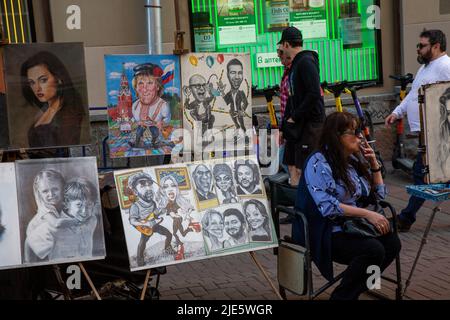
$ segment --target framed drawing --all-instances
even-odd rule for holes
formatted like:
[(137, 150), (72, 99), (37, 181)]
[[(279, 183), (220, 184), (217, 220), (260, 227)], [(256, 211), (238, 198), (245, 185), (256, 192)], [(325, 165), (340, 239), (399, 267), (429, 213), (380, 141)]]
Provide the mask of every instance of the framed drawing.
[(439, 82), (439, 83), (423, 86), (421, 90), (424, 96), (424, 104), (421, 104), (421, 121), (423, 138), (426, 148), (424, 163), (428, 166), (429, 172), (427, 176), (427, 183), (447, 183), (450, 179), (450, 82)]
[(16, 162), (17, 195), (18, 203), (23, 265), (29, 266), (72, 262), (101, 259), (105, 258), (105, 247), (96, 162), (96, 157), (87, 157), (85, 158), (69, 158), (37, 160), (25, 160)]
[(191, 189), (191, 185), (189, 175), (187, 169), (184, 167), (171, 167), (169, 168), (163, 168), (155, 169), (156, 176), (158, 184), (161, 185), (161, 180), (165, 178), (164, 177), (168, 176), (172, 176), (177, 180), (178, 188), (181, 190), (189, 190)]
[(0, 121), (5, 124), (8, 129), (8, 141), (0, 143), (2, 145), (7, 145), (6, 149), (15, 150), (23, 148), (30, 149), (35, 149), (85, 145), (90, 144), (90, 128), (84, 56), (84, 47), (82, 43), (45, 43), (39, 44), (33, 43), (31, 44), (13, 44), (2, 47), (3, 66), (6, 86), (6, 99), (0, 101)]
[(19, 218), (17, 198), (16, 178), (15, 173), (15, 167), (13, 163), (0, 163), (0, 269), (13, 268), (21, 264), (21, 248), (20, 237)]
[(105, 55), (105, 63), (107, 90), (110, 158), (171, 154), (172, 149), (183, 142), (177, 134), (175, 130), (182, 127), (182, 114), (180, 100), (180, 70), (179, 57), (172, 55)]
[[(239, 197), (236, 193), (235, 183), (232, 174), (235, 162), (256, 163), (256, 156), (232, 159), (212, 160), (155, 167), (143, 168), (136, 170), (124, 170), (115, 172), (116, 183), (122, 179), (127, 179), (127, 189), (134, 193), (133, 197), (125, 193), (125, 188), (116, 188), (121, 204), (126, 199), (131, 202), (131, 206), (121, 206), (121, 213), (128, 251), (131, 271), (198, 260), (207, 258), (276, 247), (277, 240), (265, 193)], [(185, 178), (191, 182), (184, 184)], [(256, 173), (260, 175), (259, 169)]]
[(238, 144), (237, 149), (252, 149), (251, 134), (246, 135), (247, 131), (252, 128), (252, 109), (250, 58), (248, 54), (191, 53), (181, 57), (182, 79), (183, 86), (182, 90), (183, 118), (184, 129), (191, 133), (193, 145), (186, 142), (184, 146), (185, 150), (190, 151), (194, 147), (196, 152), (213, 145), (215, 150), (234, 150)]

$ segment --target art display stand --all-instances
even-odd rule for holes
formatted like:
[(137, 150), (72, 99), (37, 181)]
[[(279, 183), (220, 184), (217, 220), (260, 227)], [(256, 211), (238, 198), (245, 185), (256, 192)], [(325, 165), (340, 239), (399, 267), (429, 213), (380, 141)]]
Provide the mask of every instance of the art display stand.
[(405, 287), (402, 296), (405, 296), (407, 288), (408, 288), (411, 282), (412, 277), (421, 254), (424, 246), (427, 242), (427, 238), (429, 233), (431, 229), (432, 224), (437, 213), (441, 211), (441, 206), (443, 202), (450, 200), (450, 191), (444, 194), (438, 195), (433, 195), (428, 191), (434, 187), (441, 189), (446, 187), (450, 188), (450, 185), (434, 185), (412, 186), (407, 186), (407, 192), (412, 195), (424, 199), (433, 201), (435, 205), (430, 216), (423, 234), (422, 236), (420, 245), (416, 255), (411, 269), (405, 284)]
[(249, 252), (250, 255), (252, 259), (255, 264), (259, 269), (277, 296), (279, 300), (283, 300), (282, 296), (281, 295), (266, 272), (264, 268), (257, 259), (255, 253), (253, 252)]
[[(0, 150), (0, 163), (5, 162), (14, 162), (17, 160), (21, 160), (30, 159), (25, 149), (21, 149), (17, 151), (8, 151)], [(72, 294), (65, 284), (58, 264), (51, 265), (59, 286), (64, 296), (64, 300), (73, 300)], [(83, 264), (80, 262), (78, 265), (83, 274), (97, 299), (98, 300), (102, 300)], [(84, 148), (83, 151), (84, 154)]]

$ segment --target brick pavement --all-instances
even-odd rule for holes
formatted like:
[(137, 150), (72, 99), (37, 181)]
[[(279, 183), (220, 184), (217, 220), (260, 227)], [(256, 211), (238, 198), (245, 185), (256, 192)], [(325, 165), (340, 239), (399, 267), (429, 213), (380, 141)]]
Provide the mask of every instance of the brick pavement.
[[(160, 286), (161, 300), (214, 300), (218, 299), (231, 300), (273, 300), (277, 297), (256, 266), (248, 253), (239, 254), (172, 266), (167, 267), (167, 273), (161, 277)], [(406, 294), (405, 299), (435, 300), (450, 299), (450, 201), (442, 205), (442, 211), (436, 217), (410, 285)], [(400, 233), (403, 248), (401, 254), (403, 284), (410, 270), (428, 219), (432, 211), (433, 206), (432, 202), (426, 202), (419, 214), (416, 222), (409, 233)], [(409, 177), (401, 172), (391, 172), (386, 179), (389, 192), (389, 200), (398, 211), (405, 206), (408, 199), (404, 186), (411, 183)], [(257, 251), (256, 256), (264, 267), (277, 287), (276, 272), (276, 259), (271, 250)], [(394, 297), (394, 285), (386, 281), (382, 281), (381, 293)], [(315, 267), (313, 281), (316, 289), (325, 283)], [(391, 265), (384, 274), (394, 278), (395, 266)], [(321, 300), (328, 299), (333, 287), (317, 298)], [(281, 235), (290, 234), (290, 227), (282, 224)], [(302, 300), (306, 298), (288, 294), (288, 299), (295, 300)], [(366, 295), (362, 295), (361, 300), (374, 299)], [(336, 266), (337, 271), (343, 270), (343, 266)]]

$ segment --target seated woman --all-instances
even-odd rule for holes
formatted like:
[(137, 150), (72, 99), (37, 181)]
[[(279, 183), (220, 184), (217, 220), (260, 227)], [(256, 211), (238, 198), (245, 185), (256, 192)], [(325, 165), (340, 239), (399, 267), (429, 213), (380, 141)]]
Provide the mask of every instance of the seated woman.
[[(331, 300), (357, 300), (360, 294), (368, 290), (367, 279), (371, 274), (366, 272), (369, 266), (375, 265), (380, 267), (381, 272), (389, 266), (401, 249), (401, 244), (397, 235), (391, 232), (389, 222), (383, 215), (359, 206), (360, 200), (372, 196), (379, 200), (385, 198), (386, 192), (378, 162), (372, 149), (363, 138), (359, 129), (358, 118), (347, 112), (329, 114), (325, 122), (319, 143), (319, 151), (311, 155), (306, 164), (298, 189), (296, 208), (305, 213), (308, 219), (313, 260), (323, 275), (330, 281), (333, 276), (332, 261), (348, 265), (341, 282), (332, 293)], [(362, 236), (344, 232), (342, 227), (344, 220), (355, 217), (364, 218), (378, 230), (379, 236)], [(301, 222), (297, 219), (293, 224), (293, 240), (300, 242)]]

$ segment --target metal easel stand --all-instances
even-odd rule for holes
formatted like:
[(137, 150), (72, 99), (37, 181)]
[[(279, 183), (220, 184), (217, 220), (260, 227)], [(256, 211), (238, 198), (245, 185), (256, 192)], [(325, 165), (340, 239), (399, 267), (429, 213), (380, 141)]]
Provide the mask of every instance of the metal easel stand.
[(433, 221), (437, 212), (441, 211), (440, 207), (443, 201), (439, 201), (441, 202), (437, 202), (436, 206), (434, 207), (423, 235), (422, 238), (421, 243), (415, 258), (414, 262), (407, 279), (405, 283), (405, 287), (402, 296), (404, 297), (406, 293), (406, 291), (410, 284), (412, 276), (414, 272), (424, 246), (427, 242), (427, 238), (429, 233), (430, 232)]

